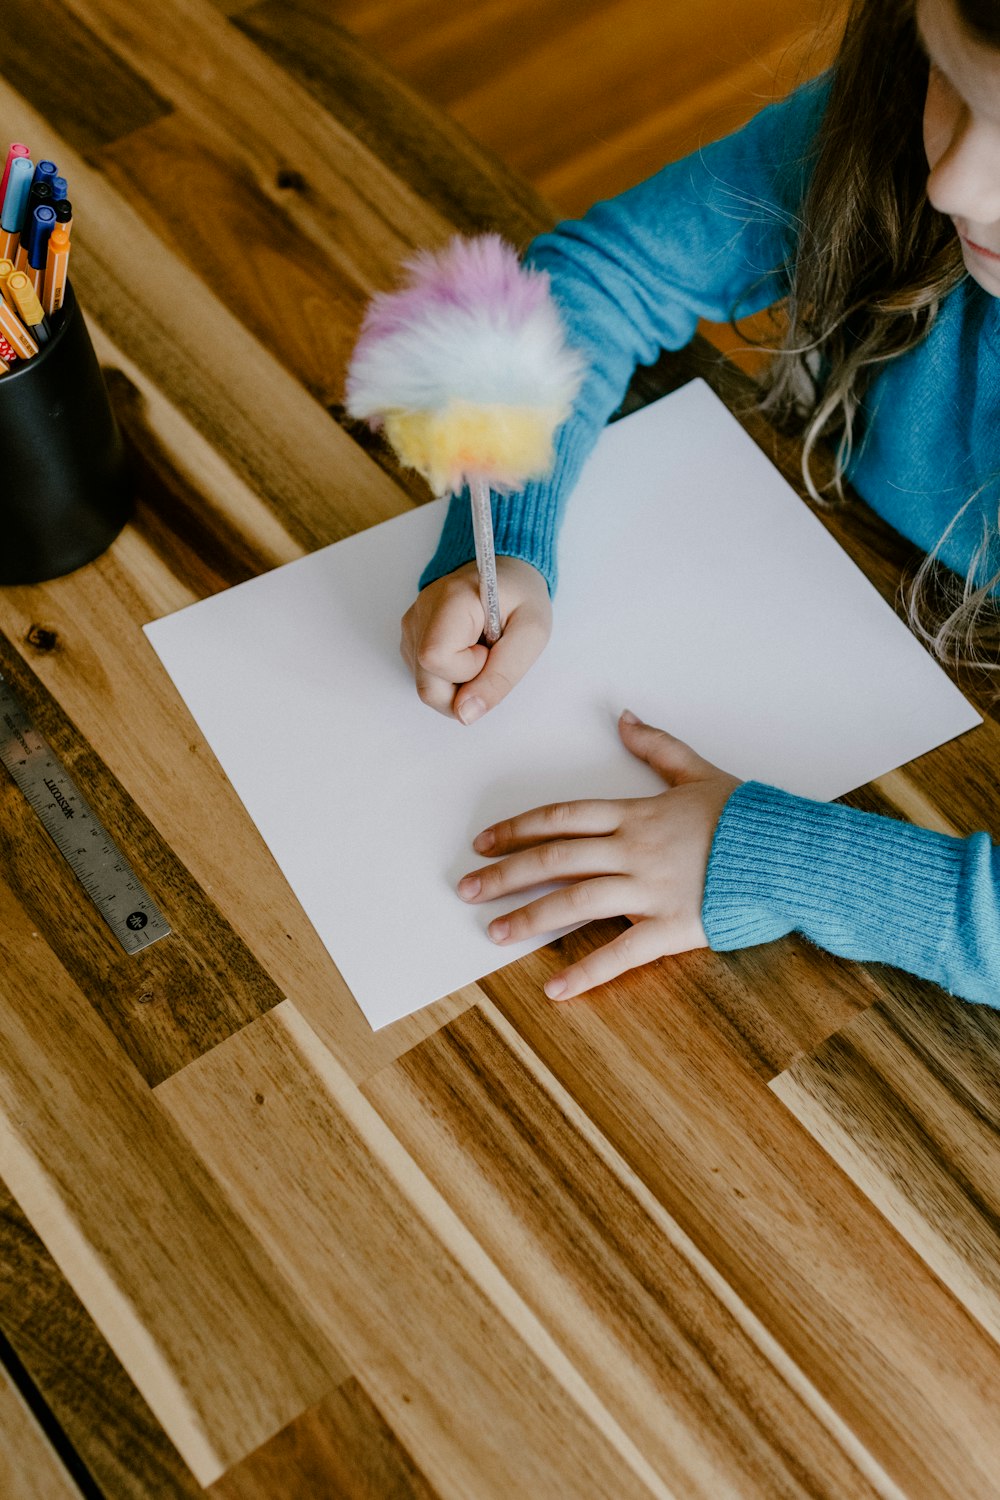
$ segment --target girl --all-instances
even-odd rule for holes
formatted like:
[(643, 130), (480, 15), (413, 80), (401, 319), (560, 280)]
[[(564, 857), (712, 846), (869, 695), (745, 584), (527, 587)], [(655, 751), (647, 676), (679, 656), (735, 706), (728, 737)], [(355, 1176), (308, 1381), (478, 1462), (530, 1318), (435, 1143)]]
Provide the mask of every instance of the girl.
[[(496, 704), (532, 664), (548, 639), (558, 513), (598, 432), (621, 400), (635, 365), (688, 342), (700, 315), (717, 321), (785, 301), (789, 330), (761, 397), (764, 409), (804, 431), (804, 473), (815, 496), (809, 461), (820, 436), (837, 439), (835, 487), (846, 476), (871, 506), (931, 556), (917, 575), (911, 615), (919, 623), (930, 566), (939, 559), (966, 578), (962, 599), (932, 640), (942, 655), (966, 641), (1000, 583), (1000, 559), (995, 554), (1000, 456), (1000, 3), (996, 0), (856, 0), (832, 71), (757, 116), (746, 128), (533, 243), (528, 259), (548, 271), (572, 341), (586, 352), (590, 372), (573, 415), (559, 432), (553, 474), (499, 508), (497, 535), (504, 636), (489, 652), (479, 641), (483, 626), (466, 501), (454, 502), (418, 598), (404, 619), (402, 647), (424, 702), (469, 724)], [(640, 963), (701, 946), (727, 951), (797, 931), (839, 955), (897, 965), (972, 999), (1000, 1006), (1000, 856), (984, 832), (961, 840), (835, 804), (820, 804), (726, 774), (675, 738), (625, 712), (619, 723), (624, 746), (660, 772), (669, 790), (651, 798), (564, 803), (524, 813), (479, 834), (474, 849), (499, 860), (459, 882), (467, 901), (489, 901), (556, 880), (562, 888), (493, 920), (489, 935), (500, 944), (587, 920), (625, 914), (633, 926), (547, 982), (548, 996), (569, 999)]]

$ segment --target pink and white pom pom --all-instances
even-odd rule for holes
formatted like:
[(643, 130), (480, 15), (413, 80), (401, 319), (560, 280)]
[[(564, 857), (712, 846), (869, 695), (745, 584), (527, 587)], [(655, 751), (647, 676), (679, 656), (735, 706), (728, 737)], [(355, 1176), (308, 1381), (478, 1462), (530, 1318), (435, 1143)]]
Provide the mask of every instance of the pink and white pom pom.
[(499, 490), (517, 489), (551, 468), (553, 432), (569, 413), (583, 375), (583, 358), (568, 346), (546, 273), (521, 266), (515, 250), (494, 234), (470, 239), (455, 238), (438, 254), (423, 252), (407, 263), (408, 280), (399, 291), (376, 295), (370, 304), (347, 375), (347, 411), (385, 430), (402, 462), (423, 472), (437, 495), (457, 491), (476, 478)]

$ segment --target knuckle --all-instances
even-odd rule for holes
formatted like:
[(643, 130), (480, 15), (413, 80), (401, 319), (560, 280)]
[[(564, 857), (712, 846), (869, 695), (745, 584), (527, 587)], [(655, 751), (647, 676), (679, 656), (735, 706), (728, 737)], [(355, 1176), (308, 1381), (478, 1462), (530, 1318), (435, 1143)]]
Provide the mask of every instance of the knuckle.
[(553, 871), (561, 862), (564, 852), (563, 848), (557, 841), (539, 845), (537, 852), (537, 857), (541, 868), (547, 871)]
[(567, 822), (568, 806), (564, 803), (553, 803), (545, 806), (542, 812), (543, 825), (547, 828), (554, 829), (562, 829)]
[(584, 912), (589, 909), (590, 901), (590, 894), (587, 882), (578, 882), (568, 887), (565, 894), (568, 904), (573, 911)]
[(416, 661), (420, 669), (436, 677), (442, 676), (442, 659), (440, 648), (426, 642), (421, 644), (416, 653)]

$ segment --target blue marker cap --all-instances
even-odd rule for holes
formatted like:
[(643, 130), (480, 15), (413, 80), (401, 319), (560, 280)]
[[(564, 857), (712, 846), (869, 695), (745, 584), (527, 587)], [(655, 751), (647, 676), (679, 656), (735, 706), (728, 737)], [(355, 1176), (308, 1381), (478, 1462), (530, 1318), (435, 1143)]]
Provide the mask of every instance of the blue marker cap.
[(33, 165), (29, 158), (15, 158), (12, 162), (5, 196), (0, 216), (0, 227), (5, 231), (20, 231), (24, 216), (25, 208), (32, 181)]
[(42, 181), (49, 182), (57, 173), (58, 169), (55, 163), (49, 160), (42, 160), (36, 166), (34, 172), (33, 183), (42, 182)]
[(67, 198), (68, 190), (67, 178), (57, 175), (50, 178), (50, 183), (52, 190), (52, 202)]
[(31, 223), (22, 238), (26, 245), (28, 265), (35, 270), (44, 269), (46, 258), (48, 240), (56, 221), (54, 209), (46, 204), (35, 207)]

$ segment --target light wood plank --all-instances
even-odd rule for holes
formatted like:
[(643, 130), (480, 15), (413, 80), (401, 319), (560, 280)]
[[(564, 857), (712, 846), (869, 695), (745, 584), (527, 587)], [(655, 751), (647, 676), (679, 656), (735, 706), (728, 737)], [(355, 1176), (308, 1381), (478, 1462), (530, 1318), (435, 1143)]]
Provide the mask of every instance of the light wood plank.
[(779, 1353), (676, 1226), (490, 1005), (456, 1021), (365, 1084), (364, 1092), (452, 1207), (675, 1493), (690, 1500), (777, 1500), (781, 1497), (883, 1496), (892, 1486), (797, 1371), (783, 1368)]
[(772, 1091), (909, 1242), (994, 1338), (1000, 1342), (1000, 1084), (995, 1063), (1000, 1050), (1000, 1014), (985, 1007), (949, 1004), (928, 986), (918, 997), (897, 996), (880, 1003), (772, 1082)]
[(618, 1500), (670, 1492), (385, 1126), (289, 1001), (158, 1087), (156, 1097), (201, 1157), (256, 1240), (298, 1292), (313, 1319), (336, 1337), (352, 1369), (432, 1486), (453, 1500), (506, 1500), (514, 1494), (544, 1494), (556, 1474), (562, 1494)]
[(41, 1238), (197, 1478), (206, 1484), (317, 1400), (346, 1374), (328, 1336), (320, 1333), (238, 1222), (184, 1141), (158, 1110), (147, 1089), (43, 943), (37, 943), (31, 978), (19, 956), (31, 928), (7, 888), (0, 882), (0, 1000), (4, 1040), (4, 1067), (0, 1077), (0, 1152), (6, 1181)]
[(0, 1365), (0, 1494), (7, 1500), (80, 1500), (80, 1493), (4, 1368)]

